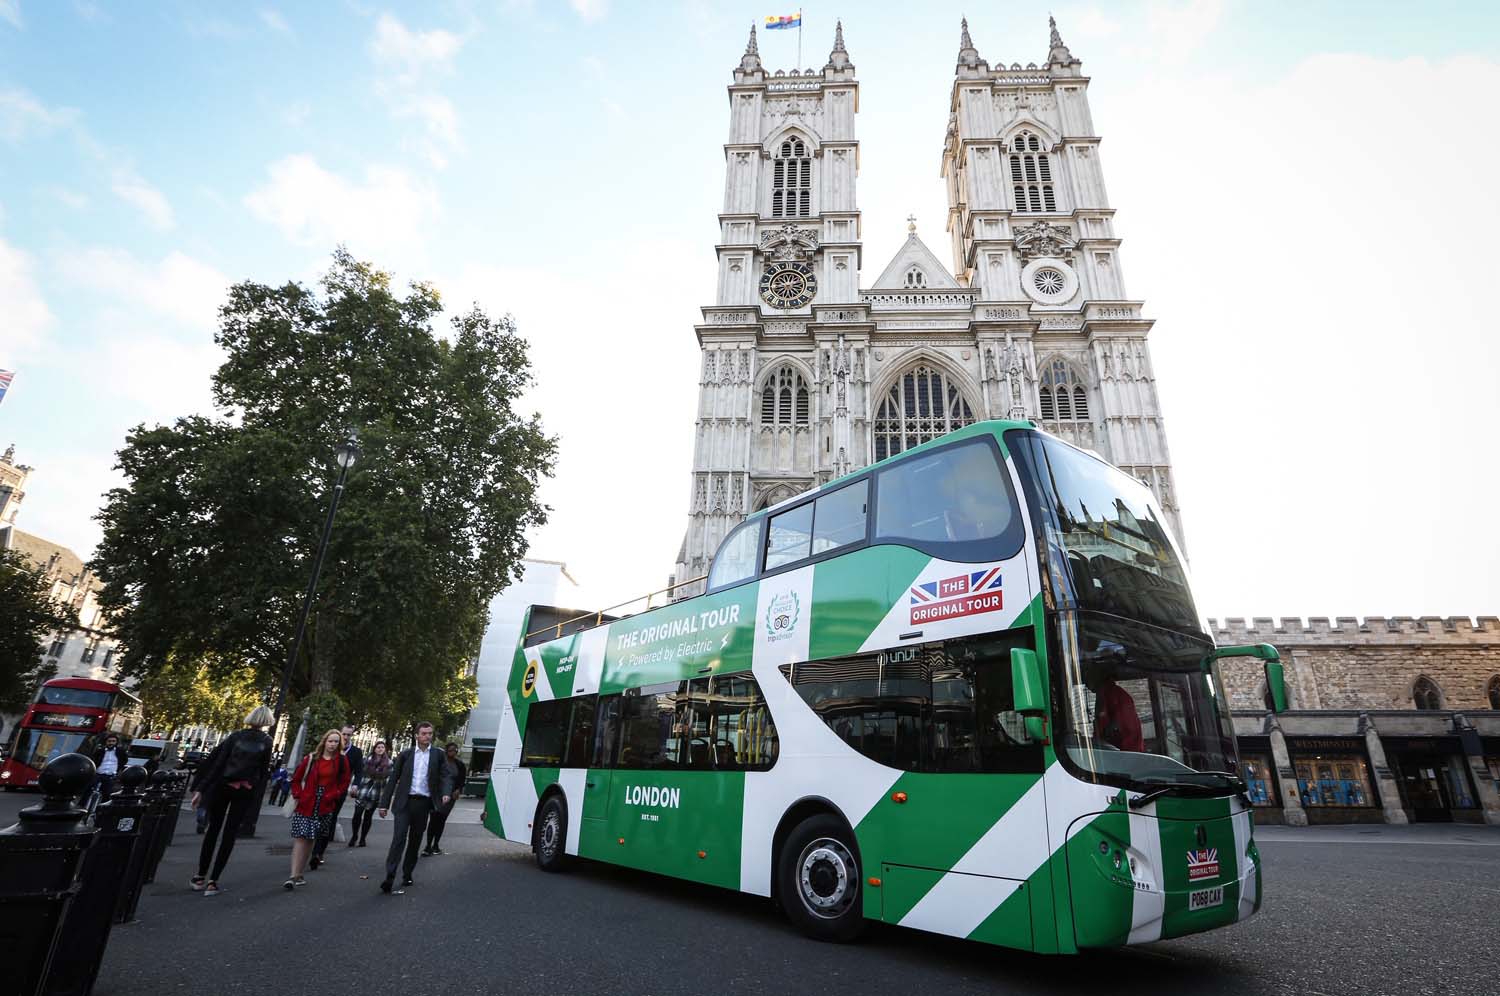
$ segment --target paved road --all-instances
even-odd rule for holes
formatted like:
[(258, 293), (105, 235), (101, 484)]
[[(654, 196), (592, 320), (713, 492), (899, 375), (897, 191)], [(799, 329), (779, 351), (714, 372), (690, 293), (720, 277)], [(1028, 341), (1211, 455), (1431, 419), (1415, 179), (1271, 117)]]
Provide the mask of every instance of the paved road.
[[(378, 825), (369, 849), (332, 848), (333, 861), (294, 894), (279, 887), (287, 872), (282, 818), (268, 810), (258, 839), (241, 843), (226, 875), (223, 895), (208, 899), (185, 888), (197, 850), (189, 813), (141, 907), (140, 922), (116, 929), (96, 992), (101, 996), (159, 996), (171, 992), (284, 993), (322, 989), (373, 996), (433, 993), (663, 994), (748, 993), (1075, 993), (1090, 996), (1143, 993), (1366, 994), (1488, 993), (1500, 990), (1495, 924), (1500, 917), (1500, 828), (1337, 828), (1257, 831), (1265, 861), (1266, 908), (1252, 921), (1216, 933), (1120, 951), (1058, 959), (1017, 953), (876, 925), (856, 945), (836, 946), (804, 940), (766, 901), (599, 865), (582, 864), (557, 877), (536, 870), (526, 849), (498, 841), (477, 825), (477, 804), (466, 802), (444, 841), (452, 853), (420, 862), (416, 885), (403, 896), (385, 897), (377, 889), (390, 824)], [(0, 818), (17, 807), (5, 798)]]

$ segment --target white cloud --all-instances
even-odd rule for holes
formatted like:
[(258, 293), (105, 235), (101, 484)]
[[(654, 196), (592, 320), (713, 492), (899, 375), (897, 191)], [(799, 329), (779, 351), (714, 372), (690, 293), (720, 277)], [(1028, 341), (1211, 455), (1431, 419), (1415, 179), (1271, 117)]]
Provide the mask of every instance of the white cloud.
[(290, 35), (294, 33), (291, 27), (280, 12), (269, 8), (261, 8), (258, 12), (260, 19), (268, 28), (281, 33)]
[(126, 166), (115, 167), (110, 187), (116, 195), (139, 210), (154, 227), (163, 231), (175, 226), (175, 217), (170, 203), (164, 194)]
[(1227, 0), (1154, 0), (1146, 6), (1145, 37), (1150, 40), (1141, 48), (1140, 53), (1156, 60), (1171, 63), (1181, 62), (1193, 54), (1221, 25), (1227, 9)]
[(570, 5), (584, 22), (594, 22), (602, 19), (608, 14), (609, 0), (569, 0)]
[(62, 277), (71, 283), (115, 298), (118, 305), (138, 305), (192, 328), (210, 330), (216, 326), (217, 308), (225, 302), (230, 279), (208, 264), (176, 251), (155, 262), (143, 261), (120, 249), (92, 248), (80, 252), (58, 253), (54, 259), (54, 265)]
[(44, 132), (72, 124), (76, 117), (76, 112), (66, 108), (49, 108), (26, 91), (18, 88), (0, 89), (0, 137), (10, 141), (19, 141), (34, 129)]
[(311, 155), (291, 155), (270, 164), (268, 181), (247, 195), (244, 202), (255, 216), (277, 227), (287, 239), (300, 245), (330, 247), (337, 243), (347, 243), (357, 252), (368, 252), (374, 249), (402, 247), (422, 241), (431, 220), (439, 213), (439, 199), (432, 187), (395, 166), (367, 165), (362, 183), (350, 181), (321, 167)]
[(88, 208), (90, 202), (87, 195), (64, 187), (55, 186), (49, 188), (49, 192), (63, 204), (74, 211), (82, 211)]
[(0, 238), (0, 355), (10, 367), (18, 359), (33, 353), (43, 344), (46, 334), (54, 323), (54, 318), (36, 282), (31, 257)]
[(23, 23), (20, 12), (19, 0), (0, 0), (0, 19), (8, 22), (17, 29), (23, 28)]
[(452, 68), (452, 63), (465, 41), (461, 36), (445, 30), (413, 31), (392, 15), (386, 12), (377, 19), (375, 36), (371, 43), (371, 50), (377, 61), (400, 70), (403, 81), (412, 82), (430, 71), (449, 72)]

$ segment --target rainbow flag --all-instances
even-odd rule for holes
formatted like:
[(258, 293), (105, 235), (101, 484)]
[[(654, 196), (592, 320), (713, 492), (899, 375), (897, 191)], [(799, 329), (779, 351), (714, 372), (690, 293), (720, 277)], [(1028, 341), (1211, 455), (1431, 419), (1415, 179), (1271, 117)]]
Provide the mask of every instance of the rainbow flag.
[(3, 400), (6, 392), (10, 386), (14, 375), (13, 371), (4, 370), (0, 370), (0, 400)]
[(765, 20), (765, 30), (800, 28), (802, 15), (800, 9), (796, 14), (780, 16), (768, 15)]

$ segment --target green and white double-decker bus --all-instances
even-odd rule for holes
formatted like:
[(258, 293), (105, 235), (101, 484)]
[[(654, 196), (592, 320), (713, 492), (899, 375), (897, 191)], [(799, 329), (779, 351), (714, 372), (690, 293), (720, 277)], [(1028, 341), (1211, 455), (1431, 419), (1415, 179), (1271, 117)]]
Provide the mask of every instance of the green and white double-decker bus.
[(616, 619), (601, 613), (560, 623), (558, 610), (535, 606), (512, 664), (484, 821), (499, 836), (531, 845), (542, 868), (555, 871), (575, 855), (775, 898), (799, 928), (819, 938), (850, 939), (871, 919), (1043, 953), (1171, 938), (1240, 921), (1259, 909), (1261, 869), (1217, 659), (1232, 655), (1264, 659), (1270, 698), (1284, 707), (1281, 666), (1270, 646), (1215, 648), (1193, 605), (1182, 557), (1153, 494), (1133, 478), (1022, 421), (970, 425), (747, 518), (718, 547), (703, 594)]

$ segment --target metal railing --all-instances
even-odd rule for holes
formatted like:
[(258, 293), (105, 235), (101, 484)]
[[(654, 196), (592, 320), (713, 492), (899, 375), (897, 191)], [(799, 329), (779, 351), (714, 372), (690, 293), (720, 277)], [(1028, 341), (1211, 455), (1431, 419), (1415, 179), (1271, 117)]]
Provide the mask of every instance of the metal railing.
[[(563, 636), (565, 627), (590, 619), (594, 620), (587, 628), (602, 625), (605, 616), (610, 615), (614, 620), (652, 610), (652, 600), (659, 595), (669, 596), (662, 604), (671, 602), (670, 593), (706, 580), (706, 574), (669, 585), (665, 588), (592, 612), (583, 613), (527, 633), (523, 638), (523, 645), (532, 638), (550, 632), (555, 634), (549, 639), (557, 639)], [(646, 601), (643, 607), (633, 612), (624, 612), (614, 615), (615, 611), (642, 601)]]

